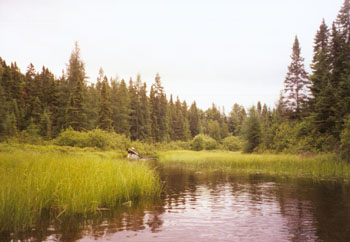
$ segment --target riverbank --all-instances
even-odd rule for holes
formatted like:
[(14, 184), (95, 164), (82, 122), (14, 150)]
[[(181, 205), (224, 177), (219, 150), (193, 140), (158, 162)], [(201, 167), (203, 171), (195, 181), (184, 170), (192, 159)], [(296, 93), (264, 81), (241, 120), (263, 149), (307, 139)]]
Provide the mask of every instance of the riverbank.
[(75, 215), (87, 216), (109, 208), (118, 206), (126, 202), (129, 204), (136, 200), (159, 197), (161, 190), (160, 182), (158, 176), (154, 170), (144, 162), (129, 162), (122, 158), (122, 153), (113, 151), (103, 152), (91, 149), (83, 149), (67, 147), (0, 144), (0, 231), (21, 231), (29, 229), (39, 221), (41, 216), (48, 215), (55, 219)]
[(350, 164), (342, 161), (335, 155), (329, 154), (311, 156), (276, 154), (243, 154), (239, 152), (215, 151), (170, 151), (168, 152), (163, 152), (159, 154), (159, 162), (165, 165), (171, 165), (191, 167), (198, 169), (202, 168), (207, 169), (221, 169), (230, 172), (234, 172), (250, 174), (254, 174), (259, 173), (269, 175), (274, 175), (295, 178), (309, 178), (317, 180), (335, 180), (345, 182), (350, 182)]

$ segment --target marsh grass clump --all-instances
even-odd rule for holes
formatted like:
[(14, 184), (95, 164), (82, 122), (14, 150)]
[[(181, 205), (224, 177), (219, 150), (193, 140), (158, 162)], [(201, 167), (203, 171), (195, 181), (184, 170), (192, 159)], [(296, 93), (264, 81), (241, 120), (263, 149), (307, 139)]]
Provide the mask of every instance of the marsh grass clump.
[(23, 231), (35, 225), (43, 214), (49, 213), (54, 218), (75, 215), (81, 215), (86, 216), (97, 213), (101, 210), (117, 206), (125, 202), (142, 199), (158, 197), (161, 189), (159, 179), (154, 170), (144, 163), (133, 163), (120, 159), (114, 159), (120, 155), (109, 152), (94, 152), (81, 150), (80, 152), (60, 152), (41, 147), (36, 150), (27, 148), (22, 149), (0, 145), (0, 152), (0, 206), (0, 231)]
[(348, 182), (350, 181), (350, 164), (342, 161), (334, 155), (327, 155), (305, 156), (296, 155), (274, 154), (244, 154), (237, 152), (213, 151), (202, 151), (198, 152), (192, 151), (171, 151), (159, 154), (159, 161), (163, 164), (171, 165), (174, 164), (190, 167), (210, 169), (222, 169), (230, 172), (249, 173), (249, 174), (258, 173), (291, 177), (303, 177), (315, 179), (338, 180)]

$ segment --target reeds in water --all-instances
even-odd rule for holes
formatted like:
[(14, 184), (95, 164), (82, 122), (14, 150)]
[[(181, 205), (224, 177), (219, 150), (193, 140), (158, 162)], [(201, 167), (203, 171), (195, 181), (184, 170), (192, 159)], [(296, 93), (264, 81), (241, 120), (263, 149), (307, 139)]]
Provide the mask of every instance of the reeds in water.
[(350, 164), (347, 163), (340, 160), (334, 155), (319, 155), (308, 157), (297, 155), (275, 154), (244, 154), (237, 152), (215, 151), (202, 151), (198, 152), (194, 151), (172, 151), (159, 154), (159, 161), (164, 164), (169, 164), (187, 166), (198, 168), (221, 169), (234, 172), (247, 173), (259, 173), (271, 175), (278, 175), (290, 177), (303, 177), (321, 180), (335, 180), (349, 182), (350, 180)]
[(110, 152), (61, 152), (53, 149), (41, 147), (37, 149), (19, 146), (15, 148), (0, 144), (0, 231), (23, 231), (33, 226), (43, 213), (49, 213), (55, 218), (77, 214), (86, 216), (91, 213), (96, 213), (106, 208), (114, 207), (126, 202), (144, 198), (159, 196), (161, 191), (160, 182), (156, 172), (143, 162), (130, 162), (120, 159), (114, 159), (120, 155)]

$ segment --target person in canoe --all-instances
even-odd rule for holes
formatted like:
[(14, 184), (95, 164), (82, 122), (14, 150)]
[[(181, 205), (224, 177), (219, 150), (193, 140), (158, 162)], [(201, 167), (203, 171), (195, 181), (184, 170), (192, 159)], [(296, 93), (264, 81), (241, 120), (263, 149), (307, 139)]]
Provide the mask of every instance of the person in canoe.
[(139, 159), (140, 157), (140, 156), (136, 151), (134, 147), (130, 148), (128, 148), (127, 151), (128, 151), (128, 155), (127, 158), (130, 159)]

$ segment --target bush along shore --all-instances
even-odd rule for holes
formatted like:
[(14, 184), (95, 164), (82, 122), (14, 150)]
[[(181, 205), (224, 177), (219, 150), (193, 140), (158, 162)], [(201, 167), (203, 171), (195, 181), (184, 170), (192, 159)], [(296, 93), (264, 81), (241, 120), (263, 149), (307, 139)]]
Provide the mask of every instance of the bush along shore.
[(309, 178), (317, 180), (334, 180), (344, 182), (350, 182), (350, 164), (341, 160), (338, 156), (331, 154), (305, 156), (301, 155), (273, 154), (243, 154), (239, 152), (217, 151), (168, 151), (159, 154), (159, 163), (170, 166), (172, 165), (189, 167), (199, 169), (219, 169), (230, 172), (237, 172), (241, 174), (256, 174), (256, 173), (294, 178)]
[(83, 149), (68, 147), (17, 145), (0, 144), (0, 232), (13, 231), (24, 231), (30, 229), (40, 220), (41, 216), (50, 216), (58, 219), (67, 216), (77, 215), (88, 216), (109, 208), (116, 207), (126, 202), (130, 203), (140, 199), (152, 199), (160, 196), (161, 188), (159, 178), (155, 171), (143, 162), (128, 162), (122, 159), (119, 152), (99, 152)]

